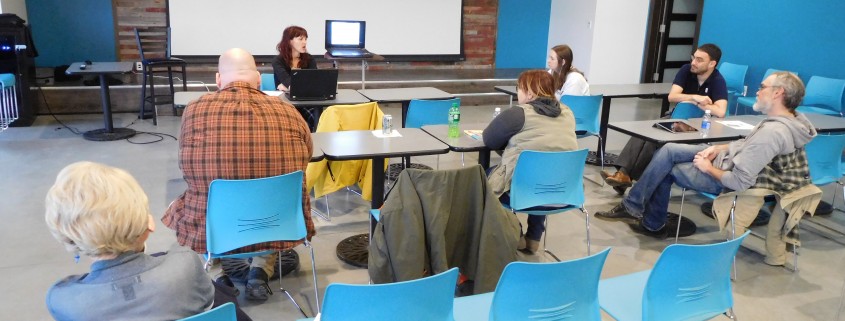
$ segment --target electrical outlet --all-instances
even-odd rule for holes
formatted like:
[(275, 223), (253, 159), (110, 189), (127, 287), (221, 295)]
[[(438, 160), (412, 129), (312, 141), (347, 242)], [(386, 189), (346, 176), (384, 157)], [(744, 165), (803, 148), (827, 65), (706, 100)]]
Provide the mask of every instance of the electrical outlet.
[(143, 70), (143, 66), (142, 62), (138, 61), (139, 62), (135, 62), (135, 68), (137, 71), (141, 71)]

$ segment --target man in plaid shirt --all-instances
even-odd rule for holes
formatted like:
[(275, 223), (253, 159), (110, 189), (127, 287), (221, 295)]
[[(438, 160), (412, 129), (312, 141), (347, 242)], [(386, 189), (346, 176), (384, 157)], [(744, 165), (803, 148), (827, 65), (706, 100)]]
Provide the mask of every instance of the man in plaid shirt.
[(788, 72), (776, 72), (765, 79), (757, 92), (757, 100), (753, 109), (767, 116), (745, 138), (728, 144), (711, 146), (703, 145), (668, 144), (658, 150), (640, 179), (621, 203), (609, 211), (596, 213), (596, 217), (607, 220), (627, 221), (634, 232), (662, 239), (675, 232), (675, 227), (667, 225), (667, 213), (671, 187), (673, 183), (682, 187), (717, 195), (724, 190), (743, 191), (758, 185), (784, 194), (811, 183), (804, 173), (809, 173), (803, 146), (817, 134), (815, 128), (805, 116), (795, 110), (802, 101), (805, 92), (803, 82), (795, 75)]
[[(177, 239), (180, 244), (191, 248), (198, 253), (206, 253), (206, 207), (209, 184), (215, 179), (252, 179), (279, 175), (305, 169), (312, 153), (312, 143), (309, 128), (295, 108), (277, 97), (269, 96), (260, 91), (260, 77), (253, 56), (244, 49), (229, 49), (220, 57), (216, 81), (219, 91), (203, 96), (186, 107), (183, 117), (180, 145), (180, 167), (188, 186), (187, 190), (171, 203), (162, 219), (165, 225), (176, 231)], [(246, 299), (265, 301), (271, 292), (267, 284), (269, 277), (274, 271), (276, 254), (252, 258), (246, 289)], [(302, 242), (267, 242), (243, 248), (232, 252), (248, 252), (266, 250), (283, 250), (292, 248)], [(310, 215), (309, 195), (305, 191), (303, 180), (303, 209), (309, 240), (315, 233)], [(227, 285), (234, 286), (217, 259), (209, 272), (214, 280)]]

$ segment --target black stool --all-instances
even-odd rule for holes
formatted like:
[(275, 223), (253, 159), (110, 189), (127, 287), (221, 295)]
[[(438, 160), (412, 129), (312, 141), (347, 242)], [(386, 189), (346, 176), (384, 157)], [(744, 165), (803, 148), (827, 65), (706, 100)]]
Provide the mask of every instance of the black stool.
[[(183, 91), (187, 91), (186, 70), (187, 63), (182, 59), (170, 57), (169, 43), (170, 39), (169, 28), (163, 27), (135, 28), (135, 34), (143, 69), (141, 99), (139, 118), (143, 119), (148, 118), (146, 104), (152, 105), (151, 115), (154, 125), (157, 125), (157, 105), (171, 105), (175, 116), (177, 110), (173, 104), (174, 89), (173, 78), (173, 72), (181, 73)], [(166, 73), (170, 91), (166, 94), (156, 95), (154, 80), (156, 74)], [(146, 92), (148, 83), (150, 92), (148, 96)]]

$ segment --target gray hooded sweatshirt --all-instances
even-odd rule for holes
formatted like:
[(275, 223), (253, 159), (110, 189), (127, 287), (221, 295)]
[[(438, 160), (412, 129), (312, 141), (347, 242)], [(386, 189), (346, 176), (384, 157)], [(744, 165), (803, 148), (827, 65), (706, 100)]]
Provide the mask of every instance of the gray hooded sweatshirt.
[(766, 118), (757, 125), (746, 138), (730, 143), (728, 150), (721, 153), (714, 160), (714, 166), (726, 171), (721, 179), (721, 183), (724, 187), (737, 191), (746, 190), (756, 183), (757, 177), (764, 167), (771, 162), (774, 157), (792, 153), (806, 144), (817, 134), (815, 128), (803, 114), (797, 113), (796, 117), (775, 116)]

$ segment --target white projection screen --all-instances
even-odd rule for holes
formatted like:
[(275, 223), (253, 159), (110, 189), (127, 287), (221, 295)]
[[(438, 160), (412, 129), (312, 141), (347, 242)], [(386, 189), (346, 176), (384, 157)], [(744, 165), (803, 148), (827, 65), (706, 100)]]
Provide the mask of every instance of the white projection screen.
[(171, 33), (171, 52), (173, 56), (217, 56), (228, 48), (239, 47), (244, 48), (257, 56), (277, 56), (275, 48), (280, 39), (283, 29), (291, 25), (300, 25), (309, 32), (308, 49), (311, 55), (324, 55), (325, 20), (366, 20), (366, 49), (389, 58), (416, 57), (422, 60), (457, 60), (462, 54), (462, 0), (437, 0), (415, 1), (393, 0), (255, 0), (232, 1), (228, 0), (169, 0), (168, 4)]

